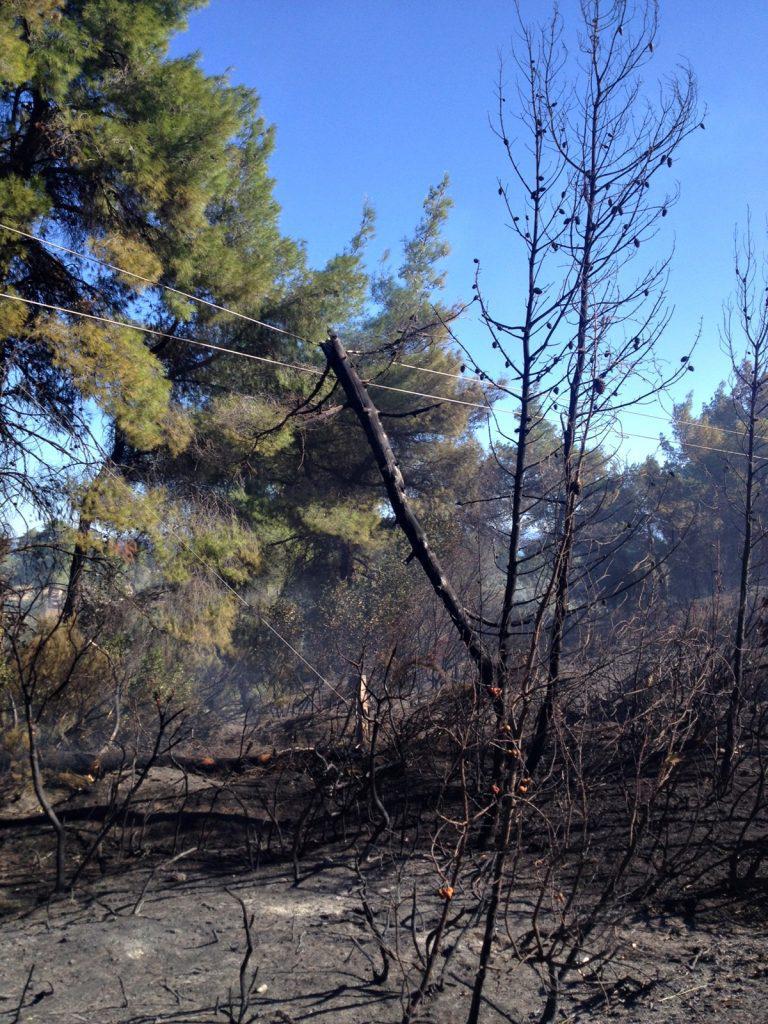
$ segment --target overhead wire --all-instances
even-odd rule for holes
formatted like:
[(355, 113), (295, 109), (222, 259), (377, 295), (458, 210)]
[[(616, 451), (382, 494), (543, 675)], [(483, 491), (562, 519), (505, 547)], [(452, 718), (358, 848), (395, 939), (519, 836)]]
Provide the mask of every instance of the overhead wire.
[[(58, 243), (37, 234), (0, 222), (0, 229), (126, 276), (153, 287), (158, 287), (168, 292), (299, 341), (309, 346), (313, 345), (309, 340), (293, 332), (253, 317), (240, 311), (129, 270), (95, 256)], [(482, 386), (487, 382), (493, 387), (497, 386), (484, 375), (470, 375), (435, 369), (400, 360), (392, 360), (390, 364), (416, 371), (451, 379), (471, 382)], [(458, 400), (369, 382), (369, 386), (427, 398), (440, 397), (442, 401), (468, 405), (477, 408), (487, 408), (479, 403), (468, 403)], [(631, 414), (637, 417), (669, 423), (672, 418), (633, 409)], [(260, 357), (219, 346), (216, 350), (237, 355), (268, 363), (267, 357)], [(203, 345), (198, 341), (157, 332), (158, 335), (186, 341), (190, 344)], [(743, 436), (742, 432), (728, 427), (716, 427), (720, 432)], [(320, 370), (312, 367), (302, 366), (303, 372), (322, 374)], [(298, 365), (272, 360), (274, 364), (298, 369)], [(495, 412), (515, 412), (496, 408)], [(628, 435), (642, 439), (643, 435)], [(130, 323), (122, 326), (137, 326)], [(150, 333), (150, 328), (141, 328)], [(119, 325), (120, 321), (109, 321)], [(84, 313), (76, 313), (82, 316), (89, 315)]]
[[(165, 338), (194, 346), (267, 364), (322, 376), (323, 371), (318, 368), (296, 363), (290, 363), (175, 334), (133, 323), (39, 301), (0, 291), (0, 298), (83, 318), (137, 331), (158, 337)], [(501, 414), (517, 416), (517, 410), (500, 408), (420, 391), (411, 390), (369, 381), (366, 386), (372, 388), (477, 409), (490, 416)], [(736, 456), (747, 457), (747, 453), (679, 439), (677, 443), (684, 447)], [(656, 440), (656, 438), (627, 431), (619, 427), (622, 436), (645, 440)], [(768, 461), (768, 456), (753, 455), (756, 460)]]
[(189, 293), (170, 285), (164, 284), (145, 276), (118, 266), (87, 253), (76, 250), (37, 235), (0, 222), (0, 229), (64, 252), (77, 258), (106, 268), (151, 286), (161, 288), (171, 293), (214, 309), (232, 315), (256, 325), (309, 344), (304, 338), (290, 331), (219, 304), (199, 296)]
[[(295, 333), (251, 316), (235, 309), (150, 278), (90, 254), (72, 248), (30, 232), (0, 222), (0, 229), (57, 250), (94, 265), (100, 266), (154, 287), (158, 287), (168, 292), (299, 341), (311, 347), (312, 343), (307, 339)], [(487, 383), (492, 387), (498, 386), (485, 375), (469, 375), (465, 373), (457, 373), (423, 366), (402, 360), (391, 360), (390, 365), (396, 365), (411, 370), (449, 379), (465, 381), (482, 386)], [(667, 417), (632, 409), (632, 416), (668, 423), (672, 421)], [(741, 432), (732, 428), (716, 427), (720, 432), (743, 436)], [(424, 393), (399, 389), (403, 392), (419, 397), (436, 397)], [(455, 399), (441, 398), (456, 404), (467, 404), (477, 408), (486, 408), (480, 404), (462, 403)], [(258, 357), (248, 353), (238, 353), (250, 358), (267, 362), (266, 357)], [(322, 373), (310, 367), (305, 367), (304, 372)], [(393, 387), (378, 385), (381, 389), (398, 390)], [(220, 347), (219, 351), (230, 352), (234, 351)], [(185, 338), (191, 344), (203, 344)], [(276, 361), (278, 365), (291, 365)], [(375, 386), (371, 381), (370, 386)]]
[[(171, 293), (310, 345), (308, 340), (297, 334), (223, 305), (155, 280), (107, 261), (4, 223), (0, 221), (0, 229), (132, 278), (153, 287), (159, 287)], [(279, 360), (161, 331), (141, 325), (28, 299), (0, 291), (0, 297), (126, 328), (138, 330), (148, 334), (263, 363), (321, 376), (323, 371), (316, 367)], [(478, 409), (488, 414), (517, 415), (517, 411), (503, 408), (493, 408), (489, 405), (368, 381), (367, 387)], [(390, 364), (447, 378), (484, 384), (484, 378), (453, 373), (394, 359)], [(688, 441), (678, 440), (682, 446), (702, 450), (746, 457), (747, 453)], [(674, 425), (671, 418), (632, 409), (631, 415)], [(655, 440), (655, 438), (626, 431), (620, 426), (621, 436), (644, 440)], [(744, 434), (732, 428), (713, 427), (720, 432), (744, 437)], [(691, 424), (692, 429), (702, 429), (702, 425)], [(753, 456), (762, 461), (768, 457)]]
[[(253, 317), (240, 311), (193, 294), (121, 267), (88, 253), (73, 249), (36, 234), (0, 222), (0, 229), (65, 253), (95, 265), (100, 266), (154, 287), (159, 288), (181, 297), (289, 337), (311, 346), (311, 341), (293, 332)], [(443, 371), (393, 359), (392, 363), (410, 369), (454, 379), (471, 380), (480, 383), (484, 382), (482, 376), (470, 376)]]
[(291, 363), (234, 349), (209, 342), (205, 342), (125, 321), (87, 312), (27, 298), (7, 292), (0, 292), (0, 297), (29, 305), (47, 309), (78, 317), (101, 322), (118, 327), (136, 330), (156, 337), (179, 341), (194, 346), (226, 354), (234, 355), (262, 363), (307, 372), (320, 376), (324, 372), (318, 368), (301, 364)]
[[(225, 354), (237, 356), (261, 363), (322, 376), (324, 371), (318, 368), (298, 363), (291, 363), (215, 344), (172, 333), (162, 331), (134, 323), (40, 301), (5, 292), (0, 292), (0, 298), (108, 324), (114, 326), (139, 331), (152, 336), (168, 339)], [(366, 385), (380, 390), (392, 391), (415, 397), (430, 398), (442, 402), (479, 409), (488, 412), (491, 408), (486, 405), (449, 397), (386, 385), (371, 381)], [(494, 411), (516, 416), (515, 410), (499, 409)]]

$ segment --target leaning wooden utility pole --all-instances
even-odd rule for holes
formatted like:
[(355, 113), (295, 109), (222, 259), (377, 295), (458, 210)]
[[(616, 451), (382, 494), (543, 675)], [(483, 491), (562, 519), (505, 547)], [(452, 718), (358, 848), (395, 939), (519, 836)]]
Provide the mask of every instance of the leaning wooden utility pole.
[[(329, 365), (343, 388), (350, 406), (361, 424), (380, 471), (398, 525), (410, 543), (412, 555), (421, 565), (434, 590), (448, 613), (478, 670), (477, 693), (489, 696), (499, 721), (504, 712), (503, 691), (501, 685), (503, 662), (490, 654), (448, 580), (436, 555), (429, 545), (425, 532), (409, 501), (404, 479), (375, 405), (336, 334), (331, 332), (322, 347)], [(495, 925), (503, 869), (509, 844), (514, 802), (506, 799), (494, 862), (493, 883), (489, 912)], [(403, 1015), (403, 1024), (410, 1024), (425, 994), (434, 965), (437, 961), (447, 912), (444, 908), (443, 917), (427, 960), (419, 987), (413, 992)], [(513, 789), (517, 762), (513, 762), (510, 770)], [(487, 940), (486, 961), (489, 955), (491, 941)], [(492, 934), (492, 925), (487, 931)]]
[[(435, 552), (431, 549), (424, 530), (412, 507), (406, 492), (405, 482), (376, 408), (337, 335), (332, 331), (322, 348), (329, 365), (343, 388), (350, 406), (361, 424), (380, 471), (396, 521), (410, 543), (413, 557), (420, 563), (429, 581), (445, 608), (478, 669), (480, 685), (489, 691), (497, 689), (498, 673), (498, 661), (487, 650), (444, 572)], [(489, 695), (495, 700), (495, 693)]]

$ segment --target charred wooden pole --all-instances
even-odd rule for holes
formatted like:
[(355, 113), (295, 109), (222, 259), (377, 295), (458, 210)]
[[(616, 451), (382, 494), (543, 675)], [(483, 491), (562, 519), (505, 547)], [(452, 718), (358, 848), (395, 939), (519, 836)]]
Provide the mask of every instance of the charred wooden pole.
[[(489, 691), (497, 691), (498, 661), (487, 650), (446, 576), (436, 555), (429, 545), (425, 532), (408, 499), (405, 482), (376, 408), (337, 335), (332, 332), (322, 347), (328, 363), (342, 386), (352, 410), (358, 418), (377, 463), (398, 525), (410, 543), (413, 557), (419, 562), (435, 592), (441, 601), (478, 669), (480, 685)], [(496, 692), (489, 694), (496, 701)]]
[[(504, 709), (502, 682), (505, 667), (503, 660), (490, 654), (450, 584), (437, 557), (430, 547), (423, 529), (409, 502), (403, 477), (376, 408), (337, 336), (332, 332), (323, 347), (328, 363), (345, 391), (349, 404), (361, 424), (380, 471), (398, 525), (410, 543), (413, 557), (418, 560), (431, 584), (447, 611), (477, 668), (479, 680), (476, 690), (484, 691), (491, 700), (498, 720), (502, 720)], [(472, 1004), (479, 1004), (490, 954), (514, 815), (515, 802), (510, 791), (506, 798), (493, 861), (491, 888), (484, 944)], [(438, 955), (447, 911), (445, 907), (419, 987), (413, 994), (403, 1016), (403, 1024), (410, 1024), (427, 988), (432, 969)], [(514, 789), (516, 777), (516, 761), (510, 771), (510, 790)], [(461, 860), (459, 856), (455, 872), (457, 878)]]

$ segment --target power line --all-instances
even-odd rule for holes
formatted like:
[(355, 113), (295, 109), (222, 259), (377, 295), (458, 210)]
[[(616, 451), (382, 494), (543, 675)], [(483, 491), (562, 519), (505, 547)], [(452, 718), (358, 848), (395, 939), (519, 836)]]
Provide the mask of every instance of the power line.
[[(26, 298), (0, 291), (0, 297), (29, 305), (137, 331), (199, 347), (264, 363), (322, 376), (323, 370), (303, 364), (290, 363), (178, 335), (160, 331), (140, 325)], [(481, 410), (489, 416), (499, 414), (518, 415), (516, 410), (502, 408), (496, 409), (486, 405), (438, 395), (371, 382), (366, 382), (367, 387), (448, 403)], [(694, 442), (678, 440), (680, 446), (725, 454), (747, 457), (746, 452), (698, 444)], [(622, 436), (645, 440), (656, 440), (656, 438), (627, 431), (619, 427)], [(768, 456), (753, 455), (754, 460), (768, 461)]]
[[(475, 376), (467, 377), (466, 375), (452, 373), (401, 361), (393, 360), (391, 364), (418, 371), (467, 382), (483, 384), (485, 379)], [(721, 427), (711, 424), (702, 424), (684, 423), (677, 425), (691, 429), (704, 429), (709, 427), (723, 433), (732, 434), (741, 437), (745, 436), (743, 432), (733, 428)], [(675, 425), (670, 415), (665, 416), (649, 413), (645, 413), (635, 409), (629, 409), (630, 415)], [(626, 435), (641, 438), (641, 435)], [(768, 436), (761, 439), (768, 441)], [(491, 382), (491, 386), (498, 386)], [(608, 408), (605, 412), (612, 412)]]
[[(319, 369), (302, 364), (289, 363), (194, 339), (161, 331), (132, 323), (25, 298), (0, 291), (0, 297), (37, 307), (49, 309), (71, 315), (139, 331), (154, 336), (170, 339), (195, 346), (268, 364), (310, 373), (319, 377), (324, 372)], [(374, 382), (367, 382), (366, 386), (372, 388), (478, 409), (490, 416), (499, 414), (518, 415), (515, 410), (502, 408), (496, 409), (486, 405), (423, 392), (399, 388)], [(747, 457), (746, 452), (698, 444), (694, 442), (679, 440), (680, 446), (725, 454)], [(625, 431), (619, 427), (622, 436), (645, 440), (656, 440), (656, 438)], [(753, 455), (754, 459), (768, 462), (768, 456)]]
[[(484, 384), (483, 378), (475, 376), (469, 377), (465, 375), (452, 373), (401, 361), (392, 360), (392, 365), (396, 365), (410, 369), (468, 382)], [(704, 429), (708, 427), (723, 433), (731, 434), (741, 437), (745, 436), (744, 432), (733, 428), (722, 427), (711, 424), (703, 424), (683, 423), (677, 425), (691, 429)], [(670, 415), (665, 416), (649, 413), (645, 413), (633, 408), (629, 410), (630, 415), (675, 425)], [(626, 435), (640, 438), (642, 435)], [(768, 441), (768, 437), (761, 437), (762, 440)], [(607, 409), (603, 412), (611, 412), (611, 409)], [(491, 386), (499, 387), (492, 382)]]
[[(676, 425), (680, 427), (692, 429), (712, 429), (722, 433), (734, 434), (739, 437), (745, 437), (745, 432), (732, 428), (722, 427), (707, 423), (688, 423), (684, 422)], [(632, 408), (627, 408), (630, 415), (662, 422), (675, 426), (676, 424), (670, 415), (663, 416), (658, 414), (644, 413), (638, 411)], [(760, 435), (760, 439), (768, 442), (768, 437)]]
[(31, 233), (0, 223), (0, 228), (14, 234), (66, 253), (80, 259), (109, 269), (154, 287), (159, 287), (176, 295), (239, 318), (302, 342), (306, 344), (310, 344), (307, 340), (294, 333), (198, 296), (186, 292), (170, 285), (164, 284), (91, 255), (70, 248)]
[[(9, 293), (0, 292), (0, 297), (13, 301), (70, 315), (142, 332), (156, 337), (168, 339), (226, 354), (237, 356), (259, 362), (322, 376), (324, 371), (304, 364), (290, 363), (183, 336), (162, 331), (133, 323), (26, 298)], [(367, 383), (368, 387), (395, 392), (415, 397), (428, 398), (438, 401), (482, 410), (488, 412), (504, 413), (510, 415), (516, 415), (515, 410), (504, 409), (492, 410), (486, 405), (444, 396), (380, 384), (372, 381)]]
[[(184, 291), (173, 286), (162, 283), (89, 254), (68, 247), (40, 236), (0, 222), (0, 229), (57, 250), (92, 264), (103, 267), (151, 286), (156, 287), (251, 323), (292, 338), (308, 345), (313, 344), (298, 334), (260, 320), (242, 312)], [(392, 363), (410, 369), (464, 381), (471, 380), (483, 384), (483, 377), (467, 377), (463, 375), (433, 369), (393, 359)]]
[[(313, 344), (299, 335), (236, 310), (128, 270), (110, 262), (52, 241), (43, 237), (0, 222), (0, 229), (24, 238), (66, 253), (77, 258), (108, 269), (155, 287), (159, 287), (169, 292), (294, 339), (308, 345)], [(129, 327), (159, 336), (210, 348), (222, 352), (320, 375), (322, 371), (312, 367), (273, 360), (247, 353), (172, 335), (139, 326), (45, 304), (37, 303), (47, 308), (100, 320), (120, 326)], [(411, 370), (484, 386), (485, 380), (483, 376), (469, 376), (422, 366), (400, 360), (392, 360), (391, 364)], [(367, 386), (423, 398), (430, 398), (487, 411), (488, 407), (481, 404), (369, 382)], [(631, 415), (675, 425), (670, 417), (632, 410)], [(688, 446), (731, 454), (745, 454), (687, 442), (679, 442)], [(744, 437), (743, 433), (732, 428), (714, 427), (721, 432)], [(494, 413), (499, 413), (516, 415), (515, 410), (494, 409)], [(622, 432), (637, 439), (653, 439), (644, 436)], [(0, 293), (1, 297), (21, 299), (16, 296)], [(702, 425), (684, 424), (694, 430)], [(490, 380), (491, 387), (499, 387)]]
[[(476, 384), (482, 387), (488, 385), (493, 388), (503, 390), (502, 385), (491, 380), (485, 375), (468, 375), (464, 373), (457, 373), (435, 369), (430, 367), (426, 367), (404, 361), (392, 359), (389, 364), (406, 368), (412, 370), (460, 381), (464, 383), (469, 383)], [(363, 355), (368, 355), (373, 353), (360, 353)]]
[(52, 310), (66, 314), (104, 323), (114, 326), (136, 330), (156, 337), (179, 341), (187, 344), (268, 364), (302, 371), (321, 376), (323, 371), (315, 367), (291, 363), (230, 348), (154, 329), (144, 326), (103, 316), (26, 298), (9, 293), (0, 292), (0, 297), (29, 305)]
[[(65, 253), (98, 266), (100, 266), (154, 287), (159, 287), (166, 291), (286, 336), (290, 337), (307, 345), (312, 345), (310, 341), (295, 333), (260, 320), (236, 310), (184, 291), (173, 286), (162, 283), (94, 256), (52, 241), (43, 237), (0, 222), (0, 229)], [(397, 360), (392, 360), (392, 365), (398, 365), (409, 369), (467, 382), (471, 381), (482, 385), (484, 381), (483, 376), (469, 376), (443, 371)]]
[[(683, 446), (696, 448), (701, 450), (744, 457), (748, 457), (748, 453), (742, 451), (725, 449), (716, 447), (698, 444), (686, 441), (678, 440), (677, 443)], [(640, 439), (649, 440), (658, 440), (658, 438), (648, 435), (642, 435), (621, 431), (624, 436)], [(768, 456), (761, 456), (753, 454), (752, 458), (762, 461), (768, 461)]]

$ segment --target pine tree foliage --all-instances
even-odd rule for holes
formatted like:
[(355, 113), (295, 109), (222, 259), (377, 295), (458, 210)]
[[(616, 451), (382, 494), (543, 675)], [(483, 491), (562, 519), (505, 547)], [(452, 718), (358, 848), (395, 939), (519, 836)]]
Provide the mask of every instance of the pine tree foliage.
[[(0, 219), (11, 226), (46, 234), (51, 240), (85, 250), (155, 282), (259, 310), (264, 302), (285, 294), (292, 274), (306, 275), (301, 247), (281, 237), (267, 164), (274, 136), (259, 115), (256, 94), (203, 73), (195, 58), (169, 59), (168, 41), (197, 3), (112, 0), (64, 3), (19, 1), (4, 6), (1, 25), (4, 59), (0, 89)], [(21, 406), (30, 401), (49, 415), (48, 429), (55, 434), (65, 424), (83, 434), (86, 402), (93, 401), (134, 448), (150, 451), (168, 440), (171, 392), (160, 344), (148, 344), (144, 335), (44, 311), (24, 313), (5, 302), (2, 310), (4, 379), (24, 379), (24, 393), (10, 399)], [(160, 330), (199, 329), (215, 335), (216, 317), (164, 290), (91, 265), (5, 232), (0, 236), (0, 265), (8, 290), (29, 299), (119, 319), (136, 318)], [(200, 361), (177, 351), (173, 361), (186, 366)], [(171, 448), (183, 445), (183, 431), (171, 430)]]

